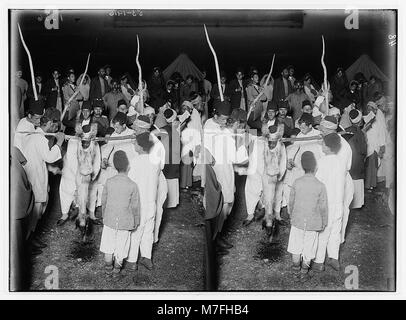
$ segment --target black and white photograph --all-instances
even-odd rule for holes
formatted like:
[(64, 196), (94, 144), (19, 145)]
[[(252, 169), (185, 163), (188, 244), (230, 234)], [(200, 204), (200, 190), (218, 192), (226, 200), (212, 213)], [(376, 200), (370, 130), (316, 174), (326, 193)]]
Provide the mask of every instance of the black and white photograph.
[(8, 177), (3, 177), (8, 188), (9, 210), (8, 292), (16, 292), (166, 292), (360, 292), (397, 292), (397, 169), (398, 91), (398, 8), (300, 8), (235, 8), (209, 9), (136, 7), (111, 8), (111, 3), (105, 7), (85, 8), (33, 6), (8, 8), (8, 133)]

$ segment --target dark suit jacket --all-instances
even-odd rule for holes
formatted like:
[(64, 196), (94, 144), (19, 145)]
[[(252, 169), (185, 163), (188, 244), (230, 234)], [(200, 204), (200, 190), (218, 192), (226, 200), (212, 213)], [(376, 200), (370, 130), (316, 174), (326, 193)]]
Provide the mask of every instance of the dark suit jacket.
[[(44, 91), (45, 87), (44, 83), (42, 83), (41, 90), (39, 90), (39, 88), (38, 84), (35, 84), (37, 93), (39, 98), (44, 95), (45, 89)], [(33, 91), (32, 84), (30, 84), (27, 91), (27, 95), (29, 99), (34, 99), (34, 95)]]
[[(93, 99), (103, 99), (103, 95), (102, 94), (100, 81), (98, 76), (91, 80), (89, 95), (89, 99), (92, 103)], [(105, 87), (105, 93), (109, 92), (110, 91), (110, 87), (108, 84), (107, 80), (103, 79)]]
[[(218, 83), (214, 84), (212, 89), (211, 94), (210, 94), (214, 101), (215, 100), (220, 100), (220, 94), (218, 88)], [(230, 85), (226, 83), (225, 85), (225, 89), (223, 95), (225, 100), (226, 100), (230, 101), (231, 93), (232, 93), (230, 89)]]
[(274, 84), (273, 97), (273, 101), (278, 102), (285, 99), (290, 93), (294, 92), (294, 88), (292, 86), (290, 81), (288, 79), (288, 91), (287, 95), (285, 92), (284, 85), (282, 78), (283, 77), (278, 77), (280, 78), (275, 79)]
[(47, 108), (52, 107), (56, 107), (58, 95), (58, 92), (62, 100), (62, 107), (64, 103), (63, 99), (62, 84), (60, 80), (59, 79), (57, 80), (59, 87), (57, 85), (54, 79), (50, 78), (46, 83), (43, 90), (46, 100), (46, 106)]
[(230, 95), (230, 103), (233, 109), (234, 108), (238, 108), (240, 107), (241, 97), (241, 93), (242, 95), (243, 93), (246, 104), (247, 104), (247, 100), (246, 89), (247, 85), (246, 81), (242, 80), (242, 84), (243, 86), (242, 91), (237, 91), (235, 90), (241, 88), (237, 79), (232, 79), (234, 80), (231, 80), (229, 85)]

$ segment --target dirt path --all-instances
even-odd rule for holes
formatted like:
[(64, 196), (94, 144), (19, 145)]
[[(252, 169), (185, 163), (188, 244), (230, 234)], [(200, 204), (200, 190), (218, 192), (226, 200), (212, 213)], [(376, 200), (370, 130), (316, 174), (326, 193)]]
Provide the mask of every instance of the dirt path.
[(51, 199), (56, 199), (51, 204), (51, 209), (45, 220), (45, 228), (49, 229), (43, 233), (43, 239), (48, 245), (39, 256), (35, 257), (33, 261), (33, 268), (31, 290), (45, 290), (45, 279), (49, 275), (45, 273), (45, 268), (50, 265), (57, 266), (59, 274), (59, 290), (66, 290), (194, 290), (199, 291), (204, 290), (203, 252), (204, 248), (204, 230), (201, 225), (203, 221), (198, 203), (192, 199), (191, 194), (181, 194), (181, 203), (178, 208), (165, 211), (162, 222), (160, 240), (153, 250), (154, 269), (150, 271), (140, 266), (137, 272), (131, 272), (123, 270), (121, 274), (115, 276), (106, 274), (103, 268), (103, 258), (99, 248), (102, 226), (96, 226), (94, 234), (94, 240), (87, 244), (83, 244), (79, 241), (80, 236), (72, 221), (61, 227), (56, 227), (56, 222), (60, 215), (59, 197), (55, 197), (55, 192), (58, 185), (55, 180), (52, 186), (54, 191), (51, 195)]
[[(230, 240), (234, 246), (227, 255), (220, 260), (219, 290), (323, 290), (346, 290), (345, 280), (351, 273), (345, 274), (345, 268), (351, 265), (357, 267), (359, 274), (359, 290), (376, 290), (381, 291), (394, 290), (394, 265), (395, 235), (394, 217), (390, 214), (378, 195), (375, 193), (366, 195), (366, 206), (361, 210), (351, 211), (347, 229), (346, 242), (341, 246), (340, 253), (341, 271), (337, 272), (328, 267), (324, 273), (314, 274), (307, 282), (301, 282), (295, 278), (295, 273), (290, 270), (291, 260), (290, 254), (286, 251), (290, 226), (281, 228), (281, 240), (279, 244), (273, 245), (269, 244), (259, 222), (253, 223), (247, 227), (239, 227), (237, 231), (231, 235)], [(245, 204), (240, 206), (237, 210), (245, 210)]]

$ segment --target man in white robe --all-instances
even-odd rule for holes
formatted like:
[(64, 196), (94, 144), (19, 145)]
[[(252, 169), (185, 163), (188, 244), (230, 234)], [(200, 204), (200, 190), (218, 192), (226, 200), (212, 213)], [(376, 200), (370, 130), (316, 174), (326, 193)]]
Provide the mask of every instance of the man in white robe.
[(322, 147), (325, 155), (318, 160), (316, 178), (321, 181), (325, 185), (327, 193), (328, 211), (328, 219), (326, 228), (319, 233), (319, 237), (316, 257), (314, 261), (313, 268), (316, 272), (320, 272), (324, 270), (326, 251), (329, 259), (325, 262), (338, 271), (340, 267), (339, 260), (339, 251), (341, 239), (341, 233), (343, 213), (344, 193), (345, 184), (347, 171), (344, 163), (338, 155), (338, 151), (342, 148), (340, 137), (335, 133), (331, 133), (323, 136), (323, 142)]
[[(342, 224), (341, 237), (341, 243), (345, 242), (345, 236), (346, 228), (348, 221), (350, 210), (350, 206), (353, 199), (354, 193), (354, 186), (353, 181), (350, 174), (350, 170), (352, 165), (352, 152), (351, 147), (345, 139), (339, 134), (341, 144), (341, 148), (337, 154), (346, 171), (345, 182), (345, 191), (344, 195)], [(337, 119), (333, 116), (326, 116), (321, 122), (319, 128), (323, 136), (331, 133), (335, 133), (338, 127), (338, 123)]]
[[(150, 160), (156, 165), (160, 168), (158, 183), (158, 188), (156, 208), (156, 212), (154, 232), (154, 243), (159, 242), (159, 231), (163, 213), (163, 207), (167, 197), (168, 191), (168, 187), (166, 179), (162, 171), (165, 165), (165, 158), (166, 156), (164, 147), (160, 140), (156, 137), (154, 133), (151, 133), (151, 138), (154, 144), (150, 152)], [(138, 135), (149, 131), (152, 125), (148, 116), (140, 115), (133, 123), (132, 127), (136, 135)]]
[(30, 103), (29, 111), (27, 117), (20, 119), (17, 126), (15, 130), (14, 139), (14, 146), (18, 148), (22, 152), (22, 143), (27, 134), (33, 132), (37, 129), (36, 128), (40, 126), (40, 120), (44, 113), (44, 109), (43, 102), (39, 100), (38, 101), (32, 100)]
[(137, 184), (140, 196), (140, 224), (136, 230), (132, 232), (131, 236), (129, 253), (127, 261), (130, 263), (132, 268), (136, 268), (136, 264), (138, 260), (138, 254), (140, 251), (141, 257), (139, 263), (150, 270), (153, 268), (152, 257), (152, 250), (154, 237), (155, 221), (157, 207), (158, 189), (159, 177), (161, 169), (158, 163), (150, 156), (153, 151), (154, 143), (151, 133), (145, 132), (137, 135), (136, 140), (135, 149), (139, 155), (130, 162), (130, 170), (128, 174), (129, 178)]
[(377, 174), (378, 168), (383, 157), (385, 152), (385, 146), (386, 128), (385, 117), (382, 112), (374, 102), (368, 102), (367, 107), (367, 111), (372, 112), (375, 116), (375, 117), (370, 124), (366, 129), (367, 150), (366, 171), (365, 188), (371, 190), (375, 188), (377, 184)]
[[(234, 165), (238, 164), (240, 165), (248, 162), (248, 156), (244, 141), (239, 141), (233, 137), (233, 132), (226, 127), (228, 118), (231, 114), (231, 107), (228, 101), (217, 102), (215, 106), (216, 112), (214, 117), (207, 120), (204, 126), (204, 147), (210, 154), (214, 160), (213, 170), (222, 189), (222, 193), (224, 202), (220, 220), (218, 226), (218, 231), (221, 231), (224, 222), (230, 213), (234, 202), (235, 182), (234, 169)], [(225, 240), (218, 238), (220, 244)]]
[(45, 134), (52, 131), (55, 127), (52, 120), (45, 116), (43, 116), (40, 121), (40, 125), (35, 132), (26, 136), (22, 140), (22, 152), (27, 160), (27, 162), (24, 167), (28, 178), (32, 186), (35, 199), (35, 203), (33, 209), (32, 220), (29, 227), (28, 232), (34, 232), (37, 224), (44, 212), (46, 208), (48, 200), (48, 174), (47, 163), (53, 163), (61, 159), (61, 146), (64, 140), (64, 134), (59, 132), (56, 134), (57, 142), (50, 150)]

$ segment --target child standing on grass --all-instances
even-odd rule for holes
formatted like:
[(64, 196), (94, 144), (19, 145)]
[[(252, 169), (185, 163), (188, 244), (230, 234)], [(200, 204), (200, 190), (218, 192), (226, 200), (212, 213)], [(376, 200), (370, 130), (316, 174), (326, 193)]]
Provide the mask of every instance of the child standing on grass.
[(114, 153), (113, 162), (118, 174), (113, 177), (108, 179), (102, 193), (102, 203), (103, 223), (104, 225), (101, 240), (100, 251), (104, 253), (106, 271), (112, 270), (114, 260), (114, 272), (119, 273), (122, 267), (123, 259), (127, 258), (129, 252), (131, 231), (135, 230), (139, 226), (140, 220), (140, 202), (137, 184), (128, 177), (129, 167), (129, 161), (125, 152), (120, 150)]
[(293, 263), (292, 268), (295, 272), (300, 270), (304, 276), (308, 271), (310, 266), (311, 260), (315, 258), (317, 249), (319, 231), (323, 231), (327, 224), (328, 211), (326, 186), (315, 177), (316, 161), (314, 154), (310, 151), (307, 151), (302, 154), (301, 161), (302, 166), (305, 172), (305, 175), (295, 180), (290, 192), (289, 205), (289, 209), (291, 221), (291, 227), (288, 246), (288, 252), (292, 254)]

